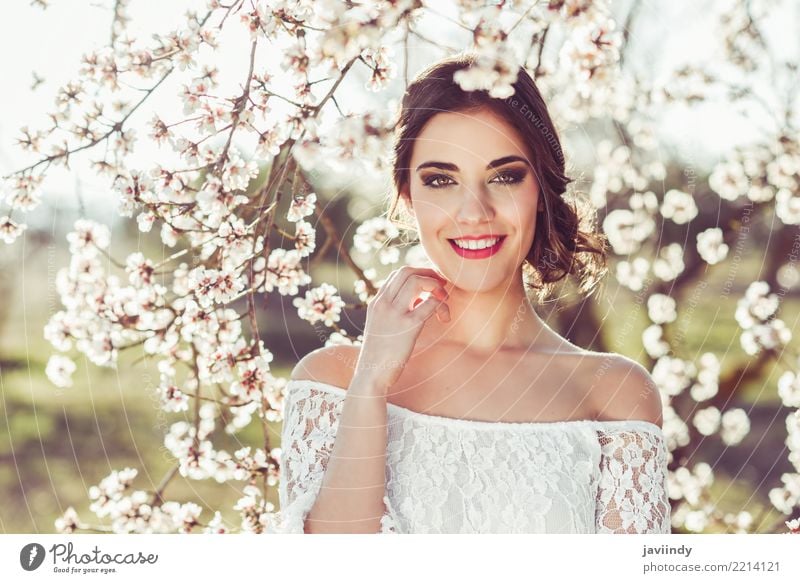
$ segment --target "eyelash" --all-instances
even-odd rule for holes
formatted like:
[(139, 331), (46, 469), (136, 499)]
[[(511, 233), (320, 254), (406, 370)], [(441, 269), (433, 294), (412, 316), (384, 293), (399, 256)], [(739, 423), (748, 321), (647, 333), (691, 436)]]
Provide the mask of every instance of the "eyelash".
[[(497, 175), (497, 177), (507, 179), (498, 183), (502, 184), (509, 185), (517, 184), (523, 181), (525, 176), (525, 172), (513, 171), (507, 171)], [(428, 177), (423, 180), (423, 184), (428, 187), (438, 189), (453, 185), (451, 184), (434, 184), (435, 181), (443, 178), (449, 180), (453, 180), (449, 176), (442, 174), (436, 174)]]

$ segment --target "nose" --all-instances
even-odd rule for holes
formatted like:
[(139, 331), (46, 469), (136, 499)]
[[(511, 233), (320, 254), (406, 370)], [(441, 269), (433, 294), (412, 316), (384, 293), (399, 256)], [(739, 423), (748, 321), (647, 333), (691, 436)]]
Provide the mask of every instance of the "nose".
[(459, 207), (456, 218), (459, 223), (466, 224), (479, 224), (483, 222), (488, 222), (493, 220), (495, 215), (494, 209), (485, 188), (480, 186), (474, 189), (468, 188), (463, 189), (463, 195), (460, 200)]

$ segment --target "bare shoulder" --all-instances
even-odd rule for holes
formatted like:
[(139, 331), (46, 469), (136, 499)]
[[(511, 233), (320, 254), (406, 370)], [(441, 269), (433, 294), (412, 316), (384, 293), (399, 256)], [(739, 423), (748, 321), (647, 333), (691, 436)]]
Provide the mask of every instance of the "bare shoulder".
[(308, 353), (296, 364), (290, 376), (290, 380), (311, 380), (345, 389), (349, 387), (360, 352), (360, 346), (344, 345), (334, 345), (318, 348)]
[(636, 361), (624, 355), (613, 353), (592, 353), (597, 360), (594, 369), (595, 379), (591, 390), (596, 412), (596, 418), (602, 420), (645, 420), (662, 427), (663, 420), (661, 395), (657, 385), (646, 368)]

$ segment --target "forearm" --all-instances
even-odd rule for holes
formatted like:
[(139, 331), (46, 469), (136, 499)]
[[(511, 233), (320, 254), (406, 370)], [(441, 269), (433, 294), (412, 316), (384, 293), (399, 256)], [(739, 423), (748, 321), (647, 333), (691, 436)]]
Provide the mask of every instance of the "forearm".
[(320, 491), (306, 519), (305, 533), (378, 533), (381, 518), (385, 511), (383, 500), (385, 489), (385, 462), (387, 442), (387, 410), (385, 392), (370, 376), (355, 374), (342, 406), (336, 437), (327, 465)]

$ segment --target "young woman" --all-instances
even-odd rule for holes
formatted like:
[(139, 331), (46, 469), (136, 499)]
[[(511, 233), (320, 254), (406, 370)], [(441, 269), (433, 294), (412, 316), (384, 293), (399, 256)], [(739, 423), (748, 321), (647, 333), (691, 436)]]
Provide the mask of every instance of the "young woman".
[(574, 274), (582, 291), (591, 291), (605, 271), (605, 240), (586, 226), (588, 215), (564, 195), (568, 184), (559, 139), (534, 80), (521, 68), (510, 99), (496, 99), (481, 91), (462, 92), (453, 76), (474, 62), (469, 54), (438, 61), (418, 76), (405, 92), (396, 135), (394, 167), (395, 192), (390, 217), (400, 208), (415, 229), (434, 268), (403, 267), (392, 272), (368, 306), (362, 346), (331, 346), (312, 351), (297, 364), (287, 385), (282, 436), (280, 500), (283, 531), (301, 533), (419, 533), (569, 532), (670, 533), (670, 507), (666, 493), (667, 453), (661, 428), (661, 397), (644, 367), (621, 355), (590, 352), (573, 345), (546, 325), (529, 301), (526, 285), (545, 298), (555, 282)]

